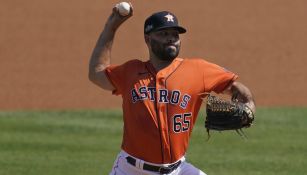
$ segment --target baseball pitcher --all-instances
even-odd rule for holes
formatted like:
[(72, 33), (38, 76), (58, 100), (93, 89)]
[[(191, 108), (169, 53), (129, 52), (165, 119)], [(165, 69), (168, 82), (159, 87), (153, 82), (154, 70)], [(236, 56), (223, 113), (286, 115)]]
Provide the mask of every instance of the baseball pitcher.
[(111, 50), (115, 34), (120, 25), (134, 15), (132, 5), (129, 13), (126, 17), (119, 14), (118, 7), (114, 7), (112, 12), (105, 25), (104, 29), (99, 38), (91, 56), (89, 67), (89, 79), (95, 84), (102, 88), (122, 97), (123, 116), (124, 122), (122, 149), (115, 161), (110, 175), (149, 175), (160, 174), (183, 175), (205, 175), (205, 173), (187, 162), (185, 158), (185, 154), (188, 148), (190, 136), (202, 103), (203, 94), (212, 92), (221, 93), (226, 93), (234, 97), (248, 107), (251, 111), (255, 113), (255, 104), (250, 90), (241, 83), (237, 82), (237, 75), (217, 65), (200, 58), (178, 58), (181, 44), (180, 35), (186, 32), (185, 28), (179, 25), (177, 17), (173, 13), (166, 11), (157, 12), (148, 17), (144, 24), (144, 36), (149, 52), (148, 61), (130, 60), (120, 65), (111, 65)]

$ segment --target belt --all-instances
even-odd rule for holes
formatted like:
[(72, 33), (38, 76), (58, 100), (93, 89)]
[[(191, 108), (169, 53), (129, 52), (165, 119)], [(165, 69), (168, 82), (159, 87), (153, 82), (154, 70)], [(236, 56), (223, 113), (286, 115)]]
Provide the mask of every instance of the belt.
[[(145, 163), (143, 165), (143, 170), (151, 171), (153, 172), (157, 172), (161, 174), (168, 174), (172, 172), (177, 168), (178, 168), (181, 163), (181, 160), (177, 162), (166, 167), (156, 166)], [(129, 157), (126, 157), (127, 162), (132, 165), (135, 166), (136, 166), (136, 159), (132, 157), (128, 156)]]

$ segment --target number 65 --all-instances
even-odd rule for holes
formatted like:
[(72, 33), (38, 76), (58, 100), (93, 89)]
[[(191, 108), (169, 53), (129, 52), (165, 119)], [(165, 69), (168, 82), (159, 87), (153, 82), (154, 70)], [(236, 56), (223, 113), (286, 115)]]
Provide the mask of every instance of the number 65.
[(191, 118), (192, 114), (190, 113), (185, 113), (183, 114), (177, 114), (173, 116), (173, 129), (175, 133), (184, 132), (188, 131), (190, 127)]

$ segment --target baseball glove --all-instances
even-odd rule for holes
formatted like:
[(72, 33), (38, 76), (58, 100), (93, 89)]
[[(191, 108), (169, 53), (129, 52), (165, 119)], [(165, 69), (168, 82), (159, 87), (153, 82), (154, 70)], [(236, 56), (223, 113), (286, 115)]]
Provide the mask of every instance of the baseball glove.
[(246, 137), (241, 129), (245, 127), (249, 127), (251, 126), (253, 121), (254, 121), (254, 115), (251, 109), (246, 105), (240, 102), (236, 101), (228, 101), (220, 98), (216, 96), (212, 95), (209, 94), (207, 99), (206, 108), (206, 112), (207, 116), (206, 117), (205, 126), (207, 130), (208, 135), (210, 138), (210, 134), (209, 131), (212, 130), (222, 131), (227, 130), (234, 130), (241, 136)]

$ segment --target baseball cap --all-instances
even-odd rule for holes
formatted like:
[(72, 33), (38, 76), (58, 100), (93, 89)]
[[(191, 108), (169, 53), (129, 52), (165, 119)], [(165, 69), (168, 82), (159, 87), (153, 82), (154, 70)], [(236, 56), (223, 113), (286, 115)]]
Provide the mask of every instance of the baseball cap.
[(144, 26), (144, 33), (147, 34), (154, 31), (157, 31), (168, 28), (172, 28), (176, 29), (180, 33), (185, 33), (186, 31), (186, 29), (180, 26), (179, 26), (177, 17), (172, 13), (167, 11), (163, 11), (152, 14), (150, 17), (149, 16), (146, 20)]

